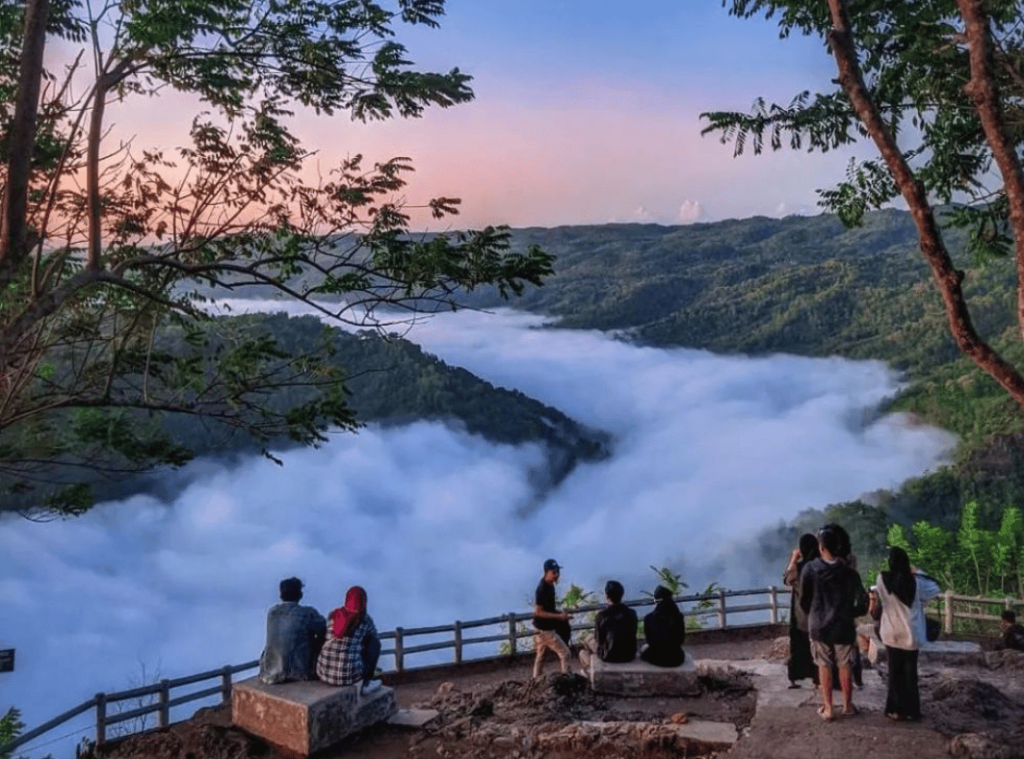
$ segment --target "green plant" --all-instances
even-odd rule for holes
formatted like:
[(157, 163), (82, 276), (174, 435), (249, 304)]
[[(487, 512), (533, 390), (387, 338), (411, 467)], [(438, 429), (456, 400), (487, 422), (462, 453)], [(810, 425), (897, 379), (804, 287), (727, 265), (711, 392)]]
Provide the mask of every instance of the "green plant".
[[(5, 745), (19, 736), (26, 726), (21, 720), (21, 711), (14, 707), (10, 707), (6, 713), (0, 719), (0, 746)], [(10, 755), (8, 752), (0, 753), (0, 759), (9, 759)]]

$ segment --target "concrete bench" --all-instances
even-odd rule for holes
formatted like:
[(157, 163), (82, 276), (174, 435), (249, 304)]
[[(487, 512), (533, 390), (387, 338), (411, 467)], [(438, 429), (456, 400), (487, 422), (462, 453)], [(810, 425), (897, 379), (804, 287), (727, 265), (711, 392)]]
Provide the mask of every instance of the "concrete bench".
[(595, 656), (591, 658), (589, 675), (592, 686), (596, 692), (626, 696), (676, 696), (697, 695), (701, 693), (696, 665), (691, 658), (687, 657), (683, 664), (677, 667), (659, 667), (644, 661), (638, 657), (633, 662), (623, 663), (607, 663)]
[(370, 695), (361, 696), (358, 685), (336, 687), (317, 681), (293, 682), (267, 686), (254, 677), (235, 684), (232, 688), (232, 724), (296, 755), (309, 756), (332, 746), (354, 732), (387, 719), (397, 712), (394, 690), (385, 686)]

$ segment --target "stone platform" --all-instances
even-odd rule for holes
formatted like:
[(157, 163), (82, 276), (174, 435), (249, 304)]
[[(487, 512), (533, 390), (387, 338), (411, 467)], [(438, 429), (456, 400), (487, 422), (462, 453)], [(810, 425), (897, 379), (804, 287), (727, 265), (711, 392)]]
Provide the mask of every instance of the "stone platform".
[(385, 686), (367, 696), (360, 695), (359, 685), (336, 687), (317, 681), (297, 682), (268, 685), (253, 677), (232, 686), (232, 724), (276, 746), (296, 755), (309, 756), (332, 746), (354, 732), (387, 719), (397, 712), (394, 690)]
[(605, 663), (595, 656), (591, 660), (589, 674), (593, 689), (597, 692), (625, 696), (676, 696), (699, 695), (700, 691), (697, 667), (689, 656), (680, 667), (661, 667), (650, 664), (639, 658), (627, 663)]

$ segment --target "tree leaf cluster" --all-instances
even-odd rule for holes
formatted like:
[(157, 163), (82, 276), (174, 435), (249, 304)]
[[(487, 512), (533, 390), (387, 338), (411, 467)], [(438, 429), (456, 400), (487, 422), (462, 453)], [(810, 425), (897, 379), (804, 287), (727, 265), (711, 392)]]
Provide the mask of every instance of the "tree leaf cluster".
[[(162, 419), (168, 413), (233, 426), (262, 444), (283, 436), (296, 443), (318, 444), (326, 429), (356, 426), (328, 338), (302, 352), (241, 322), (209, 323), (208, 300), (233, 296), (239, 289), (298, 300), (338, 322), (387, 331), (382, 305), (400, 322), (410, 313), (457, 307), (457, 292), (492, 286), (502, 298), (541, 283), (552, 270), (552, 258), (542, 250), (510, 251), (507, 230), (491, 228), (420, 239), (407, 234), (411, 210), (402, 193), (412, 162), (401, 156), (369, 165), (354, 149), (320, 159), (293, 133), (293, 116), (300, 109), (364, 120), (420, 116), (427, 106), (447, 107), (472, 99), (468, 74), (417, 70), (398, 35), (407, 25), (437, 26), (446, 9), (443, 0), (257, 0), (137, 0), (100, 4), (77, 0), (0, 0), (0, 328), (0, 450), (10, 492), (25, 492), (61, 464), (69, 498), (58, 510), (76, 514), (89, 502), (74, 472), (88, 480), (91, 466), (113, 475), (186, 460), (192, 448), (170, 436)], [(190, 95), (198, 109), (177, 149), (111, 137), (110, 112), (169, 89)], [(458, 211), (459, 198), (441, 197), (423, 202), (437, 219)], [(269, 403), (305, 383), (316, 391), (287, 408)], [(43, 56), (44, 44), (59, 42), (64, 56)], [(68, 58), (67, 66), (47, 68), (47, 62)]]

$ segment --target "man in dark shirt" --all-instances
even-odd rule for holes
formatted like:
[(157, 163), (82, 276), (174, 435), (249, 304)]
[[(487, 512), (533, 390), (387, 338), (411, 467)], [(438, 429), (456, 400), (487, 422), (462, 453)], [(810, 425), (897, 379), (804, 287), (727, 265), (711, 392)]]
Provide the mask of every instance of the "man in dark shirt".
[[(856, 635), (855, 618), (867, 612), (866, 595), (859, 574), (843, 560), (837, 558), (841, 541), (835, 531), (827, 527), (818, 532), (820, 557), (806, 564), (801, 573), (800, 584), (800, 606), (808, 616), (808, 629), (813, 660), (818, 667), (822, 705), (817, 714), (826, 721), (834, 720), (832, 694), (832, 665), (837, 665), (843, 701), (843, 714), (856, 714), (852, 701), (852, 666)], [(857, 603), (863, 603), (864, 608), (857, 608)]]
[(1001, 621), (1003, 632), (1001, 642), (997, 645), (997, 649), (1007, 649), (1011, 650), (1024, 651), (1024, 627), (1016, 622), (1016, 614), (1011, 610), (1004, 610), (1001, 615)]
[(568, 644), (571, 634), (571, 628), (569, 622), (571, 615), (556, 610), (555, 586), (560, 576), (560, 565), (553, 559), (548, 559), (543, 564), (544, 574), (536, 590), (533, 623), (538, 632), (535, 638), (535, 658), (533, 677), (538, 678), (542, 672), (545, 652), (550, 649), (558, 656), (562, 673), (568, 673), (571, 654)]
[(612, 580), (607, 582), (605, 589), (608, 607), (598, 612), (595, 625), (596, 636), (588, 636), (580, 653), (580, 659), (585, 669), (589, 670), (591, 658), (595, 654), (603, 661), (613, 663), (631, 662), (635, 657), (637, 650), (637, 633), (638, 621), (636, 612), (621, 602), (624, 594), (624, 588), (618, 581)]
[(298, 605), (303, 595), (301, 579), (292, 577), (281, 581), (280, 586), (281, 603), (274, 606), (268, 611), (266, 645), (260, 659), (259, 679), (265, 683), (272, 684), (298, 680), (316, 680), (315, 670), (316, 662), (325, 638), (326, 620), (312, 607)]

